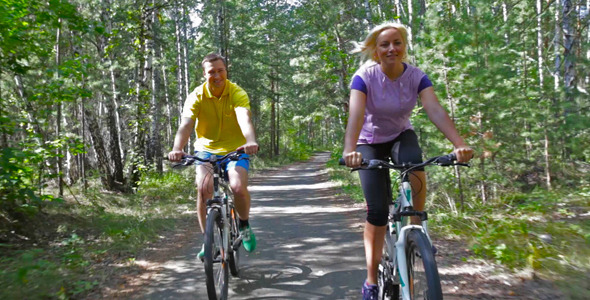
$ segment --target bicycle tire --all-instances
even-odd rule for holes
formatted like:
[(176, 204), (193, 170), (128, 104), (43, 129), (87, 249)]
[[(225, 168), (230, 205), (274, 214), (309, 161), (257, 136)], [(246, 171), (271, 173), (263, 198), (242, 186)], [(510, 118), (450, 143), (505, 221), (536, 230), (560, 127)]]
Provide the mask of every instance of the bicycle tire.
[[(234, 250), (233, 248), (229, 250), (229, 268), (232, 276), (237, 277), (239, 276), (239, 266), (240, 256), (241, 242)], [(237, 212), (234, 206), (230, 204), (230, 231), (231, 229), (230, 247), (239, 236), (239, 222)]]
[(227, 299), (228, 289), (228, 265), (224, 258), (223, 242), (222, 221), (221, 215), (218, 209), (211, 209), (207, 215), (205, 235), (205, 243), (204, 262), (206, 278), (206, 283), (208, 298), (211, 300)]
[(432, 251), (432, 247), (427, 237), (422, 231), (416, 230), (411, 230), (408, 234), (406, 240), (406, 259), (408, 270), (408, 284), (410, 288), (410, 299), (427, 299), (434, 300), (443, 299), (440, 279), (435, 259)]

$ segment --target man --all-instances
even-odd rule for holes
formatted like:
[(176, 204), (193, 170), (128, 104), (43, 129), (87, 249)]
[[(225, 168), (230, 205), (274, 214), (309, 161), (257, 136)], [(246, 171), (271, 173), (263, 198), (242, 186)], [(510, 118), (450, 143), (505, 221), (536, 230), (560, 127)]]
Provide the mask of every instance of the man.
[[(249, 99), (245, 91), (237, 85), (227, 79), (227, 65), (224, 57), (217, 54), (209, 54), (202, 61), (203, 74), (206, 80), (203, 84), (196, 88), (186, 99), (181, 117), (181, 123), (175, 137), (173, 149), (168, 155), (169, 161), (179, 161), (186, 153), (182, 150), (187, 143), (194, 128), (196, 132), (197, 138), (194, 145), (201, 158), (207, 158), (213, 155), (223, 155), (238, 149), (243, 149), (247, 156), (257, 153), (258, 145), (256, 141), (254, 128), (251, 118)], [(243, 237), (243, 244), (246, 251), (250, 252), (254, 251), (256, 244), (255, 236), (249, 224), (250, 196), (247, 188), (249, 160), (230, 161), (227, 166), (227, 171), (231, 188), (235, 199), (235, 204), (239, 217), (240, 232)], [(206, 215), (206, 200), (212, 198), (213, 182), (211, 165), (201, 163), (196, 166), (196, 183), (198, 187), (197, 206), (198, 219), (201, 231), (205, 233)], [(201, 258), (205, 255), (203, 246), (197, 258)]]

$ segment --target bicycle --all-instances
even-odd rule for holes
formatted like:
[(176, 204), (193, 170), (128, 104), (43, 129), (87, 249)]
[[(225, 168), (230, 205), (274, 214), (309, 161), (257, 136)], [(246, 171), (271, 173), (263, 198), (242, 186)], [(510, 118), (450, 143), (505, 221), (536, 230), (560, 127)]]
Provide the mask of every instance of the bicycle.
[(235, 209), (233, 195), (228, 184), (225, 165), (231, 160), (249, 159), (240, 157), (244, 150), (238, 150), (219, 157), (213, 155), (208, 159), (202, 159), (196, 156), (185, 155), (180, 163), (174, 166), (187, 166), (192, 165), (197, 161), (208, 163), (213, 167), (213, 198), (206, 201), (207, 210), (204, 245), (204, 255), (202, 259), (205, 268), (207, 292), (209, 300), (227, 299), (228, 293), (228, 268), (233, 277), (238, 277), (239, 271), (240, 247), (242, 243), (242, 237), (239, 231), (238, 216)]
[[(452, 153), (447, 155), (433, 157), (420, 164), (405, 163), (401, 164), (392, 164), (387, 161), (374, 159), (370, 160), (363, 159), (361, 167), (352, 169), (351, 171), (362, 169), (393, 169), (399, 172), (400, 183), (398, 196), (389, 206), (389, 215), (382, 258), (379, 266), (378, 275), (379, 299), (385, 300), (398, 299), (408, 300), (417, 299), (442, 299), (442, 291), (439, 274), (433, 252), (432, 241), (428, 233), (427, 220), (427, 212), (415, 211), (412, 206), (412, 193), (409, 178), (409, 172), (418, 168), (434, 165), (443, 166), (469, 166), (468, 164), (456, 162), (456, 155)], [(414, 216), (419, 217), (422, 225), (414, 225), (409, 223), (409, 217)], [(340, 159), (340, 164), (345, 165), (344, 160)]]

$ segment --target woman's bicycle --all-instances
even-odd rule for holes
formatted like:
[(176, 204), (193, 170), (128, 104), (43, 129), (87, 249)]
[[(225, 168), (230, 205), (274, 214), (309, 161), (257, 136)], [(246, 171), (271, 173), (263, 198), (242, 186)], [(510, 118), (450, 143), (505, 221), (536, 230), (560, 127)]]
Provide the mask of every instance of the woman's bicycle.
[(248, 159), (241, 156), (244, 150), (239, 150), (227, 154), (219, 158), (214, 155), (207, 159), (202, 159), (197, 156), (185, 155), (182, 160), (177, 166), (189, 166), (198, 161), (209, 163), (213, 169), (213, 198), (206, 201), (207, 211), (204, 245), (204, 255), (203, 259), (205, 268), (207, 292), (209, 300), (227, 299), (228, 293), (228, 267), (233, 277), (237, 277), (239, 273), (239, 263), (242, 240), (239, 230), (238, 215), (234, 206), (233, 195), (229, 186), (225, 166), (229, 161), (234, 160)]
[[(361, 167), (351, 170), (367, 169), (393, 169), (398, 171), (400, 180), (398, 197), (389, 206), (389, 214), (384, 247), (378, 273), (379, 298), (384, 300), (399, 299), (407, 300), (416, 299), (443, 299), (440, 280), (427, 225), (427, 213), (414, 210), (412, 206), (412, 193), (409, 179), (410, 171), (423, 167), (435, 165), (440, 166), (469, 166), (468, 164), (456, 162), (455, 153), (442, 156), (433, 157), (420, 164), (405, 163), (401, 164), (393, 164), (389, 162), (375, 159), (369, 160), (363, 159)], [(419, 217), (422, 225), (412, 225), (409, 220), (411, 216)], [(339, 164), (344, 164), (342, 158)]]

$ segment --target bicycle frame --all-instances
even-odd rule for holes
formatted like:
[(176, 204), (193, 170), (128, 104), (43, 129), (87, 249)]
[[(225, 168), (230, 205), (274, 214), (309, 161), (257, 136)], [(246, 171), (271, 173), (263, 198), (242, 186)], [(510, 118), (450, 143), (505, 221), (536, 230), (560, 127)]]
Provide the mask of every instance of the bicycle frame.
[[(208, 161), (213, 166), (213, 198), (207, 201), (207, 216), (212, 208), (220, 210), (223, 223), (223, 229), (222, 244), (223, 248), (222, 259), (226, 260), (230, 249), (234, 252), (239, 247), (242, 237), (240, 234), (236, 240), (230, 245), (231, 240), (230, 235), (231, 229), (230, 222), (231, 218), (230, 213), (230, 203), (233, 199), (227, 195), (231, 190), (228, 184), (222, 176), (224, 173), (222, 166), (223, 161), (227, 160), (227, 155), (219, 159), (215, 156), (211, 156)], [(197, 160), (204, 161), (202, 160), (197, 158)]]

